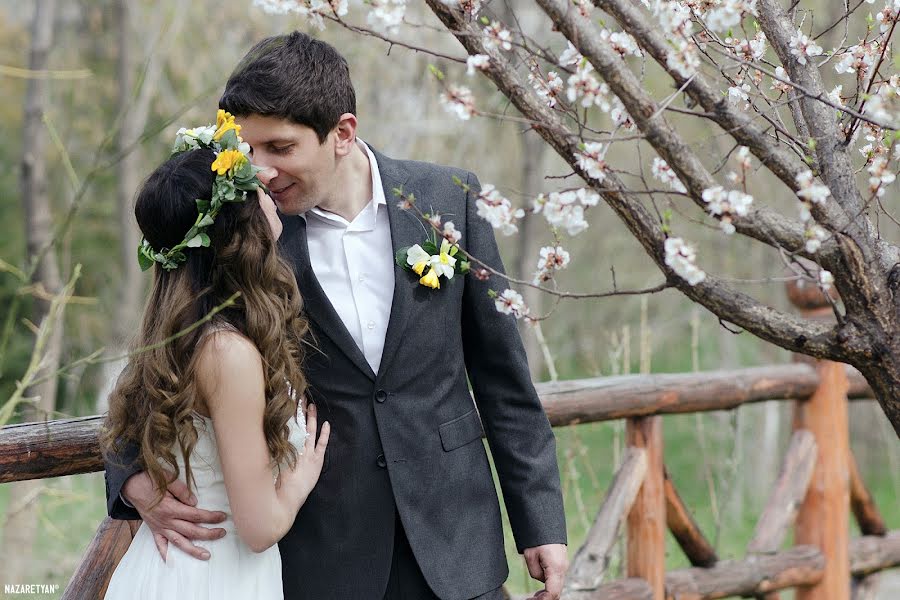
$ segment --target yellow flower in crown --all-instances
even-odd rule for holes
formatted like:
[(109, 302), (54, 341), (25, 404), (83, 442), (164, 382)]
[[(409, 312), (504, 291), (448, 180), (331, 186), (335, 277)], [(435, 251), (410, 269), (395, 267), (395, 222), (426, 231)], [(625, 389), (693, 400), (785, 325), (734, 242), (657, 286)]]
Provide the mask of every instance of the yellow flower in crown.
[(214, 140), (218, 141), (230, 130), (234, 130), (239, 139), (241, 127), (240, 125), (236, 124), (234, 116), (222, 109), (219, 109), (217, 113), (217, 129), (213, 137)]
[(246, 157), (240, 150), (232, 149), (220, 151), (210, 168), (219, 175), (224, 175), (227, 173), (233, 173), (240, 169), (247, 160)]
[(462, 260), (455, 258), (459, 251), (459, 246), (444, 238), (438, 248), (437, 239), (433, 238), (425, 241), (422, 245), (416, 244), (410, 247), (402, 248), (397, 252), (396, 261), (398, 265), (419, 275), (419, 284), (434, 289), (440, 289), (440, 276), (452, 281), (454, 274), (466, 274), (470, 267), (468, 260)]

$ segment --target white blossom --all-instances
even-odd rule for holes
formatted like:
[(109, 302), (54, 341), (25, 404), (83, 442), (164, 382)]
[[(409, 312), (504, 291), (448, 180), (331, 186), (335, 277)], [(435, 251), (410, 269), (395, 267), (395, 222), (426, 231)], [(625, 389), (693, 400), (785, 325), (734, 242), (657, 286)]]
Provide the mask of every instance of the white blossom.
[(483, 31), (484, 35), (484, 44), (486, 48), (493, 49), (500, 48), (504, 50), (509, 50), (512, 48), (511, 41), (512, 37), (510, 32), (498, 21), (492, 21), (489, 26), (485, 27)]
[(525, 304), (522, 295), (511, 289), (506, 289), (500, 295), (495, 298), (495, 304), (496, 310), (504, 314), (512, 314), (516, 319), (520, 319), (529, 314), (529, 310)]
[(322, 31), (325, 27), (323, 15), (334, 14), (338, 16), (345, 16), (348, 11), (348, 0), (254, 0), (254, 5), (259, 7), (268, 14), (283, 15), (290, 13), (295, 13), (306, 19), (310, 23)]
[(584, 218), (584, 207), (595, 206), (599, 201), (599, 195), (591, 190), (584, 188), (560, 192), (553, 192), (548, 195), (542, 194), (537, 197), (533, 203), (533, 213), (538, 214), (543, 214), (548, 224), (554, 227), (564, 228), (570, 236), (574, 236), (587, 229), (589, 225)]
[(533, 283), (538, 285), (551, 279), (555, 271), (561, 270), (566, 268), (570, 261), (570, 256), (568, 252), (560, 246), (547, 246), (540, 249), (540, 257), (537, 263), (537, 270), (534, 276)]
[(672, 40), (677, 49), (668, 52), (667, 57), (667, 66), (677, 72), (683, 77), (690, 77), (696, 73), (700, 64), (700, 58), (696, 47), (692, 42), (682, 39)]
[(778, 79), (773, 79), (773, 84), (771, 89), (780, 91), (786, 93), (790, 92), (792, 90), (792, 86), (785, 82), (789, 82), (791, 81), (785, 70), (781, 65), (776, 68), (775, 74)]
[(494, 229), (498, 229), (505, 235), (510, 236), (518, 231), (515, 221), (524, 216), (524, 210), (514, 208), (509, 200), (501, 195), (494, 185), (488, 184), (483, 186), (476, 201), (477, 214), (488, 221)]
[(407, 0), (369, 0), (370, 8), (367, 18), (367, 22), (373, 29), (395, 33), (398, 29), (403, 20), (405, 13)]
[(615, 125), (630, 130), (636, 129), (636, 125), (622, 102), (617, 96), (612, 96), (612, 108), (609, 113), (610, 117)]
[(875, 194), (879, 197), (883, 196), (885, 192), (885, 188), (895, 181), (896, 175), (888, 169), (888, 161), (885, 157), (879, 156), (872, 161), (867, 170), (870, 175), (869, 182), (869, 192)]
[(694, 286), (706, 279), (706, 273), (696, 266), (696, 252), (692, 245), (686, 244), (682, 238), (676, 237), (674, 238), (667, 238), (664, 245), (665, 251), (665, 264), (672, 269), (690, 285)]
[(814, 253), (818, 250), (822, 243), (828, 236), (828, 232), (822, 227), (817, 224), (813, 223), (806, 229), (804, 234), (806, 239), (805, 248), (807, 252)]
[(583, 57), (578, 51), (572, 43), (568, 40), (566, 50), (559, 56), (559, 66), (570, 66), (582, 63)]
[(845, 52), (841, 54), (841, 59), (835, 65), (836, 72), (840, 74), (851, 73), (859, 73), (860, 78), (865, 77), (870, 67), (874, 65), (880, 53), (880, 49), (878, 40), (872, 40), (872, 42), (855, 45), (848, 48)]
[(884, 8), (880, 12), (875, 15), (875, 20), (880, 23), (880, 29), (881, 33), (887, 32), (891, 27), (892, 22), (900, 19), (900, 0), (888, 0)]
[(719, 217), (721, 229), (727, 234), (731, 234), (735, 232), (733, 221), (734, 216), (747, 216), (754, 197), (739, 190), (726, 191), (720, 186), (704, 189), (701, 197), (707, 204), (708, 209), (711, 214)]
[(440, 96), (440, 102), (446, 111), (462, 120), (467, 120), (477, 113), (474, 104), (474, 95), (468, 87), (462, 86), (450, 85)]
[(590, 178), (595, 179), (600, 182), (605, 181), (605, 174), (606, 164), (604, 160), (605, 152), (603, 144), (598, 142), (590, 142), (584, 144), (582, 149), (574, 153), (578, 166), (587, 173)]
[(623, 58), (629, 55), (637, 57), (642, 57), (642, 52), (634, 38), (629, 34), (625, 32), (614, 32), (604, 29), (601, 33), (601, 38), (610, 44), (613, 50), (617, 52)]
[(605, 82), (600, 82), (592, 73), (594, 68), (588, 61), (582, 61), (576, 69), (576, 73), (570, 76), (567, 82), (567, 97), (571, 103), (581, 98), (580, 104), (584, 107), (596, 105), (605, 112), (609, 112), (611, 106), (608, 99), (609, 87)]
[(824, 203), (826, 199), (830, 194), (829, 188), (821, 184), (815, 183), (813, 179), (813, 174), (809, 169), (800, 173), (796, 177), (796, 182), (801, 189), (795, 193), (801, 198), (807, 201), (815, 204)]
[(834, 281), (833, 274), (829, 271), (823, 269), (819, 271), (819, 283), (821, 287), (824, 291), (828, 291), (831, 287)]
[(488, 55), (480, 54), (469, 55), (467, 59), (467, 75), (472, 76), (476, 70), (482, 70), (487, 69), (490, 63), (490, 58)]
[(766, 48), (766, 39), (765, 35), (762, 31), (758, 31), (753, 39), (738, 39), (726, 38), (725, 43), (731, 46), (734, 53), (739, 57), (746, 61), (761, 60), (765, 54)]
[[(827, 95), (829, 100), (833, 103), (839, 106), (843, 107), (844, 103), (841, 96), (843, 85), (837, 85)], [(840, 111), (837, 112), (840, 114)]]
[(756, 7), (756, 0), (721, 0), (718, 5), (710, 9), (705, 18), (706, 23), (709, 28), (714, 31), (723, 32), (740, 25), (743, 13), (748, 12), (755, 15)]
[(655, 157), (651, 169), (652, 175), (662, 182), (670, 186), (674, 191), (686, 194), (687, 190), (672, 168), (668, 165), (666, 161), (659, 157)]
[(739, 101), (749, 101), (749, 96), (748, 94), (752, 89), (749, 84), (745, 83), (739, 86), (731, 86), (728, 90), (728, 94), (729, 102), (733, 104)]
[(795, 56), (798, 62), (803, 65), (807, 64), (807, 58), (821, 55), (823, 49), (807, 36), (798, 28), (796, 35), (792, 36), (790, 42), (791, 54)]
[(548, 72), (546, 81), (541, 77), (539, 73), (529, 73), (528, 80), (532, 85), (538, 95), (546, 101), (549, 107), (556, 107), (558, 103), (558, 98), (564, 87), (563, 81), (555, 71)]
[(446, 239), (452, 244), (458, 243), (462, 236), (462, 233), (455, 228), (455, 224), (451, 221), (447, 221), (443, 227), (442, 235)]

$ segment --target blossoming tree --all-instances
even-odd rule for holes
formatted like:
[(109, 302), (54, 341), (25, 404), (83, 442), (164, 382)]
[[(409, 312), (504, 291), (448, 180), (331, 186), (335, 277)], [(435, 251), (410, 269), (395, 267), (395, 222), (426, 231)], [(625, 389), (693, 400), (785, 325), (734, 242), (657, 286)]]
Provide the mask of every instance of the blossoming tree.
[[(443, 89), (441, 100), (450, 114), (462, 120), (484, 115), (471, 88), (453, 82), (466, 72), (484, 74), (520, 113), (515, 120), (538, 133), (582, 180), (579, 185), (538, 195), (527, 207), (517, 207), (490, 183), (478, 191), (478, 212), (502, 234), (511, 235), (526, 212), (543, 216), (558, 243), (541, 249), (533, 281), (514, 281), (496, 295), (497, 309), (520, 318), (535, 319), (514, 287), (536, 286), (550, 294), (563, 294), (553, 285), (554, 275), (575, 259), (563, 247), (563, 237), (577, 235), (588, 227), (591, 208), (602, 201), (611, 207), (665, 276), (665, 282), (720, 318), (788, 350), (852, 364), (864, 374), (900, 436), (900, 248), (889, 240), (899, 222), (890, 211), (899, 194), (894, 181), (900, 162), (900, 81), (890, 41), (900, 19), (900, 0), (856, 0), (843, 2), (824, 19), (801, 0), (533, 0), (551, 26), (529, 33), (514, 13), (524, 5), (474, 0), (422, 0), (465, 50), (458, 74), (433, 70)], [(658, 199), (681, 215), (690, 209), (728, 236), (741, 235), (772, 248), (796, 282), (820, 288), (832, 302), (834, 323), (825, 323), (778, 311), (703, 268), (703, 251), (683, 235), (670, 210), (659, 210)], [(404, 30), (418, 26), (405, 17), (409, 0), (368, 0), (353, 13), (347, 0), (255, 0), (266, 12), (297, 13), (319, 27), (332, 24), (420, 51), (430, 51), (405, 40)], [(626, 143), (649, 145), (656, 154), (649, 168), (658, 184), (651, 186), (641, 176), (636, 184), (608, 162)], [(701, 119), (734, 142), (729, 156), (700, 156), (684, 135), (684, 119)], [(796, 201), (791, 214), (753, 196), (751, 183), (764, 172)], [(669, 82), (673, 91), (660, 99), (650, 91), (644, 74), (650, 71)], [(454, 244), (455, 229), (431, 215), (434, 230)], [(479, 275), (478, 257), (470, 257), (473, 277)], [(824, 42), (836, 36), (840, 43), (826, 50)]]

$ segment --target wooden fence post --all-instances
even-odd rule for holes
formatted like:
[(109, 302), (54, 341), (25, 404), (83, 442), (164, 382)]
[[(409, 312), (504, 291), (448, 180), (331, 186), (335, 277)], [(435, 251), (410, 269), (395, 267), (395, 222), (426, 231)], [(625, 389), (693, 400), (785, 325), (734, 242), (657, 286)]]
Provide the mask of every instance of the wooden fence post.
[(652, 416), (629, 419), (626, 426), (627, 446), (646, 449), (647, 468), (643, 483), (627, 517), (627, 577), (642, 578), (648, 582), (653, 592), (653, 600), (665, 600), (665, 538), (667, 523), (664, 482), (662, 416)]
[[(849, 549), (850, 487), (850, 458), (847, 395), (849, 384), (844, 364), (818, 359), (814, 364), (820, 378), (818, 389), (808, 400), (795, 402), (793, 430), (806, 429), (814, 435), (819, 451), (809, 488), (797, 515), (794, 541), (796, 545), (810, 544), (820, 548), (825, 559), (824, 577), (813, 586), (797, 588), (796, 600), (849, 600), (851, 587)], [(807, 319), (834, 319), (829, 299), (815, 288), (808, 286), (805, 290), (789, 289), (789, 297)], [(810, 360), (799, 356), (797, 360)]]

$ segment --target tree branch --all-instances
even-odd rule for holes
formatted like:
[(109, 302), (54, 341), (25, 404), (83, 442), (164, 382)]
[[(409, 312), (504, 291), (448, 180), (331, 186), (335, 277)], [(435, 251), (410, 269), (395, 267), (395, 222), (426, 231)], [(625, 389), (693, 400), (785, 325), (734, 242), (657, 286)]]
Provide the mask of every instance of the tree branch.
[(614, 210), (668, 279), (686, 296), (709, 309), (723, 319), (733, 323), (766, 340), (788, 349), (817, 356), (846, 360), (851, 353), (862, 351), (866, 343), (858, 336), (850, 336), (846, 329), (840, 344), (834, 331), (829, 325), (805, 320), (796, 316), (782, 313), (730, 288), (722, 281), (712, 277), (695, 286), (690, 286), (665, 264), (664, 242), (667, 237), (655, 217), (640, 203), (630, 198), (615, 174), (609, 173), (602, 187), (578, 167), (574, 158), (578, 137), (569, 130), (552, 110), (519, 78), (503, 55), (492, 49), (486, 49), (480, 37), (467, 32), (468, 25), (458, 13), (439, 0), (426, 0), (429, 7), (448, 28), (452, 30), (469, 54), (489, 54), (491, 61), (485, 73), (523, 115), (539, 123), (534, 128), (585, 181), (594, 183), (609, 206)]

